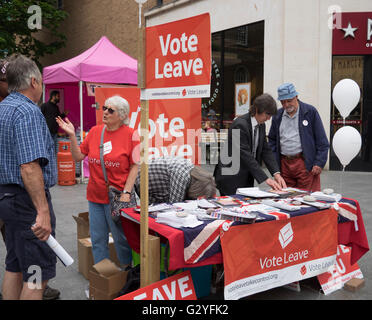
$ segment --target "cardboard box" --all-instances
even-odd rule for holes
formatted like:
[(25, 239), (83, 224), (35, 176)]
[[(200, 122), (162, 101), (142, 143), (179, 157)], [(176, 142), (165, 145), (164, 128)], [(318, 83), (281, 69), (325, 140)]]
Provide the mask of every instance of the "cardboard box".
[(355, 278), (350, 279), (352, 280), (347, 281), (344, 285), (344, 289), (349, 290), (347, 291), (355, 292), (359, 289), (364, 286), (365, 282), (366, 281), (362, 278), (363, 279)]
[(128, 271), (122, 271), (115, 263), (108, 259), (104, 259), (98, 263), (93, 266), (89, 273), (89, 279), (90, 283), (89, 290), (89, 295), (91, 300), (111, 300), (117, 297), (120, 291), (126, 283)]
[[(87, 280), (89, 277), (89, 272), (94, 264), (94, 261), (92, 251), (92, 243), (90, 238), (84, 238), (82, 239), (78, 239), (78, 270)], [(110, 259), (118, 265), (120, 265), (116, 252), (113, 239), (111, 235), (109, 237), (109, 249)]]
[(89, 226), (89, 213), (87, 212), (81, 212), (83, 213), (79, 213), (78, 216), (72, 216), (76, 222), (77, 224), (77, 239), (87, 238), (90, 237)]

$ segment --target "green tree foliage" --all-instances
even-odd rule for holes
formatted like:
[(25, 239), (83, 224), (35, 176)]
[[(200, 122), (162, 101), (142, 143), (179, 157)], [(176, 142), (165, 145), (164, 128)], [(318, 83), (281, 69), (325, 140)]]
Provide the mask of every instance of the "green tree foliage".
[[(52, 54), (65, 45), (66, 38), (64, 34), (59, 31), (59, 27), (61, 23), (67, 16), (66, 12), (57, 8), (57, 0), (43, 0), (39, 1), (31, 0), (0, 0), (0, 57), (9, 56), (14, 53), (19, 53), (31, 58), (40, 66), (39, 59), (47, 54)], [(43, 37), (35, 37), (38, 32), (43, 32)], [(38, 28), (34, 27), (37, 21), (41, 22)], [(48, 43), (39, 39), (48, 38)], [(33, 8), (37, 8), (34, 12)]]

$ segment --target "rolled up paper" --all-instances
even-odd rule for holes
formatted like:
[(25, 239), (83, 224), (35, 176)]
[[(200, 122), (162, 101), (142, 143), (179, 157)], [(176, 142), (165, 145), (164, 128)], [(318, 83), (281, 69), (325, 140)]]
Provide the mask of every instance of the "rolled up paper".
[(55, 253), (57, 256), (66, 267), (72, 264), (74, 261), (73, 259), (57, 241), (52, 235), (50, 235), (46, 242), (49, 246)]

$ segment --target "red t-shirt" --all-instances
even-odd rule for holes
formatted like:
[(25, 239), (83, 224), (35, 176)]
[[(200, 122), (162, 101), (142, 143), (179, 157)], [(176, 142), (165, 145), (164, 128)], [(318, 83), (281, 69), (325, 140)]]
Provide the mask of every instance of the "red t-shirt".
[[(123, 124), (119, 129), (112, 131), (105, 130), (104, 137), (104, 159), (107, 177), (110, 185), (122, 191), (126, 181), (130, 170), (130, 166), (134, 163), (139, 163), (140, 159), (140, 142), (138, 136), (134, 134), (134, 130)], [(92, 128), (80, 147), (81, 152), (88, 156), (90, 176), (87, 188), (87, 200), (98, 203), (109, 203), (108, 196), (100, 160), (100, 152), (99, 147), (103, 125), (99, 125)]]

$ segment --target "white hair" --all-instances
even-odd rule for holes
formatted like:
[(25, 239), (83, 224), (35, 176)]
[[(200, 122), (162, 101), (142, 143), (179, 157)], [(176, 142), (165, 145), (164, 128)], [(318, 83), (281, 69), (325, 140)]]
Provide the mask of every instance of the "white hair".
[(25, 90), (29, 88), (31, 84), (31, 79), (34, 78), (40, 83), (42, 77), (40, 71), (37, 66), (35, 62), (28, 58), (22, 55), (16, 54), (10, 57), (9, 63), (6, 70), (7, 71), (8, 91), (10, 92), (21, 91)]
[(129, 123), (129, 115), (130, 107), (128, 101), (120, 96), (116, 95), (106, 99), (105, 104), (106, 106), (110, 105), (116, 107), (120, 118), (122, 119), (122, 123), (126, 125), (130, 124)]

